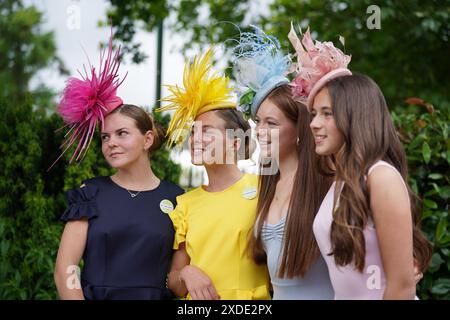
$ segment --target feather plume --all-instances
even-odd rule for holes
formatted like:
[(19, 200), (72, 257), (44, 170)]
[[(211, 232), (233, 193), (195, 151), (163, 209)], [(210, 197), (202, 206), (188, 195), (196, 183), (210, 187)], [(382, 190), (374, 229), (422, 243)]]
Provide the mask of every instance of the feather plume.
[(196, 117), (205, 112), (212, 110), (226, 108), (236, 108), (235, 102), (231, 101), (233, 88), (229, 87), (229, 79), (216, 73), (211, 73), (213, 51), (211, 47), (203, 56), (196, 56), (192, 63), (187, 62), (184, 67), (183, 80), (183, 88), (176, 85), (168, 85), (166, 86), (171, 94), (160, 100), (169, 104), (156, 110), (160, 111), (175, 110), (168, 128), (167, 134), (169, 137), (168, 146), (179, 145), (183, 143), (190, 131)]
[(290, 57), (282, 53), (279, 41), (274, 37), (265, 34), (262, 30), (255, 26), (251, 26), (255, 29), (255, 32), (241, 32), (237, 44), (233, 50), (233, 57), (234, 73), (241, 90), (239, 95), (240, 107), (243, 112), (248, 116), (255, 115), (258, 107), (268, 93), (276, 87), (285, 83), (289, 83), (286, 77), (290, 67)]
[[(347, 67), (351, 60), (351, 56), (343, 53), (340, 49), (335, 47), (332, 42), (327, 42), (313, 41), (310, 34), (309, 27), (300, 41), (291, 22), (291, 28), (288, 37), (296, 52), (297, 62), (293, 63), (293, 70), (295, 77), (291, 83), (293, 96), (298, 100), (305, 101), (310, 95), (317, 84), (322, 84), (321, 79), (326, 80), (325, 75), (331, 75), (332, 71), (340, 70), (342, 72), (334, 72), (333, 75), (338, 75), (351, 74)], [(341, 44), (344, 40), (344, 37), (340, 37)]]
[(65, 140), (61, 147), (63, 148), (62, 153), (50, 168), (59, 160), (72, 145), (77, 144), (69, 163), (74, 160), (79, 161), (84, 157), (89, 147), (99, 121), (103, 127), (105, 118), (107, 114), (122, 104), (123, 100), (116, 95), (117, 88), (124, 82), (118, 78), (118, 72), (120, 64), (120, 47), (114, 54), (112, 46), (112, 29), (109, 44), (105, 60), (105, 50), (101, 50), (100, 55), (100, 66), (97, 74), (95, 68), (89, 62), (89, 74), (84, 66), (84, 76), (80, 72), (81, 79), (74, 77), (70, 77), (67, 82), (62, 94), (62, 98), (58, 106), (57, 111), (65, 121), (66, 125), (69, 129), (65, 136)]

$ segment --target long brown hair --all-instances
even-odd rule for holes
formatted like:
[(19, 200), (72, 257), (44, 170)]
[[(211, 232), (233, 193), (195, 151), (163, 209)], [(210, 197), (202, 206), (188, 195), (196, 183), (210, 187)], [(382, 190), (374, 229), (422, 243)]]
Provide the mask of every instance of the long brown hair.
[[(371, 216), (370, 197), (365, 178), (370, 167), (380, 160), (385, 161), (394, 166), (400, 173), (407, 186), (410, 197), (413, 225), (413, 238), (414, 256), (420, 269), (425, 270), (431, 258), (431, 246), (419, 229), (420, 216), (416, 203), (416, 198), (407, 183), (408, 173), (406, 155), (401, 145), (390, 117), (389, 111), (383, 95), (377, 84), (367, 76), (361, 75), (353, 75), (334, 79), (326, 84), (332, 105), (335, 122), (344, 139), (344, 145), (336, 155), (335, 168), (336, 190), (342, 189), (341, 193), (335, 192), (333, 221), (330, 236), (332, 247), (332, 251), (336, 264), (343, 266), (353, 262), (358, 270), (362, 272), (365, 265), (365, 242), (363, 232)], [(339, 206), (335, 205), (339, 196)]]
[(154, 140), (149, 150), (149, 154), (159, 149), (163, 144), (165, 140), (166, 129), (162, 125), (155, 121), (152, 116), (143, 109), (137, 106), (129, 104), (123, 104), (112, 111), (110, 114), (119, 113), (128, 117), (134, 120), (137, 128), (143, 135), (149, 130), (153, 131), (154, 136)]
[[(294, 181), (284, 233), (284, 248), (278, 272), (279, 277), (293, 278), (295, 276), (303, 277), (320, 254), (313, 234), (312, 227), (313, 222), (322, 200), (330, 185), (329, 180), (317, 173), (316, 163), (317, 157), (314, 151), (314, 140), (309, 126), (310, 122), (310, 116), (305, 105), (293, 100), (290, 87), (286, 84), (273, 90), (267, 97), (281, 110), (286, 117), (296, 125), (298, 138), (297, 149), (299, 161)], [(251, 256), (257, 264), (265, 263), (267, 259), (262, 243), (261, 234), (262, 227), (268, 215), (270, 205), (274, 197), (276, 186), (280, 176), (279, 170), (275, 175), (260, 175), (259, 182), (259, 195), (257, 207), (257, 218), (248, 247)]]

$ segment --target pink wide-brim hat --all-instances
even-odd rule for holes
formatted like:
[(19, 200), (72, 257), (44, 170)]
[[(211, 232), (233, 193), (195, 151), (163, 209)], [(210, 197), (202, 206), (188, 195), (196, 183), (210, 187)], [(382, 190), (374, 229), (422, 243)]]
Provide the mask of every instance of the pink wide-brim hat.
[(349, 69), (345, 68), (338, 68), (327, 73), (314, 84), (308, 96), (307, 101), (307, 106), (309, 111), (312, 111), (311, 110), (315, 97), (318, 93), (326, 84), (327, 83), (333, 79), (344, 76), (348, 76), (352, 75), (351, 71)]

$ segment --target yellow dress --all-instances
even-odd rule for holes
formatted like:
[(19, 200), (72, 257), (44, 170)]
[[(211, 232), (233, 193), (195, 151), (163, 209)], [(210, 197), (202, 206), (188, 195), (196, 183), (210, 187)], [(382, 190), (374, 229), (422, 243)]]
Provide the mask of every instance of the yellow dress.
[(198, 267), (210, 277), (221, 299), (226, 300), (233, 300), (270, 299), (269, 288), (269, 277), (266, 265), (256, 265), (248, 256), (245, 251), (248, 240), (255, 218), (256, 212), (258, 181), (256, 175), (244, 174), (240, 180), (225, 190), (218, 192), (207, 192), (202, 186), (177, 197), (177, 206), (170, 214), (175, 230), (174, 249), (178, 249), (180, 243), (185, 242), (187, 252), (190, 258), (190, 263)]

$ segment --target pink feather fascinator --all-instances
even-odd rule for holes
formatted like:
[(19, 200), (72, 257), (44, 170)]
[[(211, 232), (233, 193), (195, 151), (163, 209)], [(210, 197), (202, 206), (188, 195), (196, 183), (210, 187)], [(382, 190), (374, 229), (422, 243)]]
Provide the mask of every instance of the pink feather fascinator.
[(69, 127), (68, 131), (65, 135), (65, 140), (61, 146), (62, 153), (50, 168), (57, 162), (72, 145), (77, 144), (69, 163), (83, 159), (89, 147), (96, 129), (98, 121), (100, 122), (103, 130), (105, 117), (112, 111), (124, 103), (122, 99), (116, 95), (117, 88), (122, 84), (124, 79), (120, 80), (118, 74), (120, 63), (120, 46), (113, 54), (112, 39), (112, 29), (109, 41), (109, 45), (107, 50), (100, 50), (100, 61), (98, 73), (94, 67), (89, 63), (89, 74), (84, 65), (84, 75), (79, 72), (81, 78), (71, 77), (67, 80), (57, 111), (64, 120), (66, 124), (63, 128)]
[(297, 62), (293, 63), (291, 71), (294, 72), (295, 78), (291, 81), (292, 91), (294, 99), (307, 103), (308, 108), (311, 108), (315, 96), (326, 83), (332, 79), (338, 77), (353, 74), (347, 67), (352, 57), (343, 53), (340, 49), (335, 47), (332, 42), (327, 42), (313, 41), (310, 34), (309, 28), (303, 35), (302, 40), (299, 39), (292, 24), (288, 37), (296, 52), (296, 56)]

